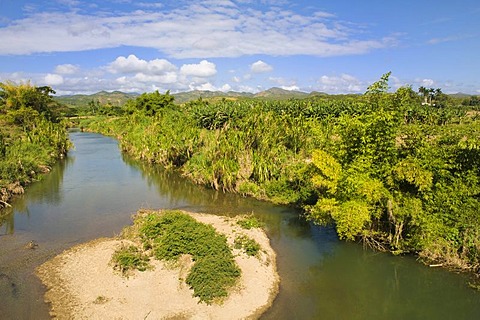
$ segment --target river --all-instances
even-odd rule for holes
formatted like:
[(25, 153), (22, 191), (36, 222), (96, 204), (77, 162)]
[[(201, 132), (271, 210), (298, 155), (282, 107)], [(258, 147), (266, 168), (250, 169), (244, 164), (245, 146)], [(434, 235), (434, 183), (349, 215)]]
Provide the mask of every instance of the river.
[[(441, 269), (425, 267), (410, 257), (397, 257), (364, 249), (361, 245), (339, 241), (332, 229), (318, 227), (304, 221), (295, 209), (214, 191), (193, 184), (174, 173), (140, 163), (120, 153), (116, 140), (93, 133), (71, 132), (70, 137), (75, 146), (65, 159), (56, 164), (42, 180), (31, 185), (23, 196), (15, 199), (9, 213), (0, 223), (0, 319), (49, 319), (49, 307), (43, 300), (44, 288), (33, 272), (36, 267), (69, 247), (96, 238), (113, 236), (121, 231), (122, 227), (131, 223), (131, 215), (141, 208), (173, 208), (229, 216), (252, 213), (264, 222), (273, 247), (277, 253), (277, 266), (281, 279), (280, 292), (272, 307), (262, 318), (267, 319), (480, 319), (480, 292), (468, 288), (468, 276), (455, 274)], [(33, 239), (39, 246), (35, 249), (29, 249), (24, 246)]]

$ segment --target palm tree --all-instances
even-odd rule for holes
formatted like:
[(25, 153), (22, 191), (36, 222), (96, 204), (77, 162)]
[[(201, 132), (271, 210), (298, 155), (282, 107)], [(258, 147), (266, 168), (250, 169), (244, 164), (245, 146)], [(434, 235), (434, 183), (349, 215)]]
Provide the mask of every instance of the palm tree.
[(421, 86), (418, 90), (420, 94), (424, 97), (424, 102), (421, 104), (424, 105), (428, 104), (429, 89), (425, 88), (427, 87)]

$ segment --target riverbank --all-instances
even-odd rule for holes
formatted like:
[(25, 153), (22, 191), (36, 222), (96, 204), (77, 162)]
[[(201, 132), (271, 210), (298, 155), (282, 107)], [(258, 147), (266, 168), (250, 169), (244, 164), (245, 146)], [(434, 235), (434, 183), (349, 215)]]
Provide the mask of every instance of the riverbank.
[(226, 235), (228, 244), (233, 247), (235, 237), (240, 234), (245, 235), (259, 243), (261, 248), (258, 257), (249, 256), (240, 249), (233, 249), (235, 261), (241, 270), (241, 276), (239, 281), (222, 302), (208, 305), (199, 301), (185, 282), (185, 278), (193, 264), (191, 259), (187, 256), (182, 257), (174, 267), (161, 261), (150, 262), (154, 267), (144, 272), (136, 271), (127, 278), (114, 271), (110, 261), (115, 250), (131, 240), (119, 239), (100, 239), (80, 245), (68, 250), (39, 267), (36, 273), (48, 289), (44, 299), (51, 304), (51, 316), (59, 318), (90, 319), (94, 318), (127, 319), (148, 319), (173, 318), (202, 319), (206, 318), (225, 319), (257, 318), (270, 307), (278, 291), (279, 279), (276, 269), (276, 256), (264, 231), (257, 228), (243, 229), (232, 219), (211, 215), (188, 213), (199, 222), (211, 225), (220, 233)]

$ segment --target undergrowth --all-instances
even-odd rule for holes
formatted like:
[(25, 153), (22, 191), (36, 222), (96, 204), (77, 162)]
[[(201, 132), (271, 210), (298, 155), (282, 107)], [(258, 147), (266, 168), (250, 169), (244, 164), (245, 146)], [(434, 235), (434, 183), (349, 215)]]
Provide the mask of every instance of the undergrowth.
[(260, 221), (254, 216), (253, 215), (249, 215), (244, 218), (237, 221), (237, 223), (241, 228), (249, 230), (250, 229), (255, 228), (259, 228), (263, 227), (263, 223)]
[(149, 257), (145, 254), (134, 245), (123, 245), (121, 248), (114, 252), (112, 259), (113, 267), (118, 270), (124, 275), (128, 275), (130, 271), (135, 270), (144, 271), (148, 269), (149, 265)]
[(121, 254), (117, 252), (113, 255), (122, 257), (121, 263), (125, 263), (119, 268), (137, 268), (136, 264), (138, 260), (136, 254), (141, 251), (147, 252), (159, 260), (170, 261), (177, 261), (180, 256), (186, 254), (192, 257), (194, 264), (185, 281), (194, 292), (194, 296), (198, 297), (200, 301), (209, 304), (228, 295), (228, 290), (235, 284), (241, 273), (240, 269), (236, 264), (231, 250), (224, 235), (218, 234), (213, 227), (199, 222), (187, 214), (177, 211), (163, 211), (161, 212), (141, 212), (135, 217), (133, 231), (129, 230), (123, 234), (139, 238), (143, 248), (134, 250)]
[(235, 238), (234, 243), (234, 248), (237, 249), (243, 249), (245, 253), (249, 256), (258, 256), (259, 253), (261, 248), (259, 244), (253, 239), (252, 239), (245, 235), (240, 235)]

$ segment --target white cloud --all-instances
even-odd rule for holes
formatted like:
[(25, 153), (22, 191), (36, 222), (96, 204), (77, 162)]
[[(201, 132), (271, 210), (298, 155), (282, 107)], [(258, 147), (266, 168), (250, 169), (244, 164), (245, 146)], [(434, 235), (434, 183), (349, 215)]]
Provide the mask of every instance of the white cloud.
[(178, 78), (176, 73), (172, 72), (168, 72), (163, 75), (150, 75), (142, 73), (138, 73), (132, 78), (136, 81), (144, 83), (148, 83), (167, 84), (171, 84), (176, 82)]
[(219, 88), (220, 90), (221, 91), (226, 92), (232, 90), (232, 87), (228, 84), (224, 84), (223, 86)]
[(113, 73), (134, 73), (138, 72), (147, 71), (148, 67), (147, 61), (138, 58), (134, 55), (130, 55), (127, 57), (121, 56), (116, 58), (116, 60), (109, 64), (109, 71)]
[(347, 93), (357, 93), (361, 92), (365, 90), (366, 86), (359, 80), (353, 76), (348, 74), (343, 74), (340, 76), (331, 76), (323, 75), (318, 81), (318, 87), (315, 89), (324, 92), (336, 94)]
[(180, 69), (180, 73), (186, 76), (203, 77), (210, 77), (215, 76), (217, 72), (215, 64), (206, 60), (202, 60), (199, 64), (184, 64)]
[(210, 91), (219, 91), (226, 92), (232, 90), (232, 88), (229, 84), (225, 84), (220, 87), (215, 86), (215, 85), (209, 82), (201, 84), (199, 84), (191, 83), (189, 86), (189, 90), (193, 90)]
[(292, 91), (299, 91), (300, 89), (299, 87), (295, 85), (290, 85), (292, 86), (281, 86), (280, 88), (285, 90)]
[(76, 6), (80, 5), (80, 1), (74, 0), (55, 0), (59, 3), (67, 6)]
[(435, 83), (435, 81), (431, 79), (423, 79), (421, 82), (423, 86), (430, 87), (434, 85)]
[(294, 91), (299, 91), (300, 89), (295, 80), (287, 79), (280, 77), (269, 77), (268, 79), (270, 83), (271, 83), (275, 86), (279, 86), (281, 88), (285, 90)]
[(270, 65), (260, 60), (257, 61), (250, 66), (250, 70), (254, 73), (265, 73), (273, 71), (273, 67)]
[(163, 4), (158, 2), (154, 3), (144, 2), (138, 2), (133, 4), (143, 8), (154, 8), (158, 9), (164, 7), (164, 5)]
[(171, 83), (177, 81), (177, 67), (165, 59), (156, 59), (148, 61), (138, 58), (133, 54), (126, 57), (121, 56), (116, 58), (113, 62), (108, 65), (106, 69), (113, 74), (135, 74), (135, 77), (140, 81), (145, 82), (150, 81), (164, 83)]
[(172, 72), (177, 70), (177, 67), (168, 61), (164, 59), (155, 59), (148, 62), (148, 70), (153, 74), (161, 74), (167, 72)]
[(13, 55), (49, 52), (59, 52), (80, 51), (123, 46), (132, 46), (154, 48), (173, 58), (193, 58), (234, 57), (257, 54), (282, 56), (297, 55), (331, 56), (361, 54), (373, 50), (396, 45), (396, 36), (385, 35), (381, 38), (366, 38), (366, 32), (357, 31), (352, 23), (343, 21), (326, 12), (313, 12), (309, 14), (300, 14), (274, 6), (260, 10), (244, 4), (227, 1), (180, 2), (183, 6), (170, 10), (135, 11), (119, 13), (107, 13), (100, 11), (87, 14), (80, 10), (68, 12), (55, 11), (33, 12), (24, 18), (11, 21), (7, 26), (0, 28), (0, 55)]
[(190, 90), (194, 90), (211, 91), (215, 91), (217, 90), (216, 87), (209, 82), (205, 83), (200, 85), (192, 84), (189, 85)]
[(44, 81), (46, 85), (51, 86), (55, 86), (60, 85), (64, 83), (64, 79), (61, 75), (55, 74), (48, 74), (44, 77)]
[(71, 64), (63, 64), (61, 65), (57, 65), (55, 68), (55, 73), (59, 74), (63, 74), (65, 75), (69, 74), (73, 74), (77, 73), (80, 69), (79, 66)]

